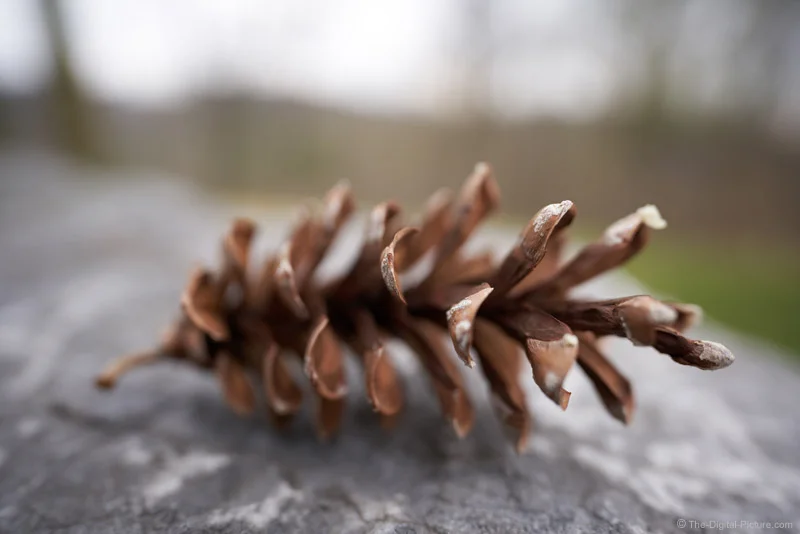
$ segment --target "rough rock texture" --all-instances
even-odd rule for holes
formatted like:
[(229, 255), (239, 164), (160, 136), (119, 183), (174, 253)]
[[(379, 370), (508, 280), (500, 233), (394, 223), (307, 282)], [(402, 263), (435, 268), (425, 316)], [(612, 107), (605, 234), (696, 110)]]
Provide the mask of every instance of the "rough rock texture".
[[(218, 236), (233, 213), (187, 187), (140, 176), (134, 181), (104, 181), (102, 175), (80, 171), (35, 154), (0, 159), (0, 532), (395, 532), (700, 532), (700, 521), (792, 522), (783, 531), (800, 530), (800, 412), (797, 408), (800, 373), (768, 348), (715, 328), (697, 336), (722, 341), (738, 355), (735, 366), (709, 374), (673, 364), (666, 356), (619, 341), (607, 351), (635, 383), (639, 411), (627, 429), (606, 414), (587, 380), (575, 373), (566, 382), (573, 394), (569, 409), (562, 413), (525, 379), (537, 421), (529, 453), (517, 457), (491, 412), (484, 382), (464, 367), (480, 414), (471, 436), (460, 442), (440, 417), (429, 387), (409, 354), (394, 346), (406, 378), (409, 406), (394, 432), (381, 431), (352, 369), (350, 405), (341, 435), (333, 443), (317, 443), (309, 417), (300, 417), (285, 435), (266, 425), (266, 415), (242, 420), (229, 413), (211, 377), (174, 363), (143, 369), (126, 378), (112, 395), (94, 390), (92, 376), (113, 355), (148, 346), (174, 312), (185, 275), (197, 259), (214, 260)], [(629, 280), (605, 278), (586, 289), (601, 297), (638, 292)], [(275, 247), (287, 229), (286, 214), (277, 213), (264, 226), (258, 246)], [(500, 248), (512, 243), (516, 235), (497, 230), (482, 233), (484, 241)], [(338, 257), (360, 237), (352, 230), (333, 252)], [(737, 523), (737, 530), (759, 530), (758, 525)], [(533, 199), (535, 205), (558, 199)]]

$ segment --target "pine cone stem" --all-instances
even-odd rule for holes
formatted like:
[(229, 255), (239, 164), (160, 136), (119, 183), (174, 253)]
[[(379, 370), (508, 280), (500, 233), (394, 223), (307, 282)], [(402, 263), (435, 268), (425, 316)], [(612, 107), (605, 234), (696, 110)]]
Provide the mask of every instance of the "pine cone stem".
[(121, 377), (128, 372), (137, 367), (154, 363), (160, 360), (162, 357), (160, 353), (156, 351), (147, 351), (136, 353), (123, 356), (111, 362), (101, 374), (96, 377), (96, 386), (103, 389), (109, 389), (113, 388)]

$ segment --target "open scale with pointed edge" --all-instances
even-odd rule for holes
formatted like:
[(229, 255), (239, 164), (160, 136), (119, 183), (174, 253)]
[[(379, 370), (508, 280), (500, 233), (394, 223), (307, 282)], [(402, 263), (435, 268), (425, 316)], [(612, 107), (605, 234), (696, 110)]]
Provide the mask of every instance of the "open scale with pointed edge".
[[(567, 229), (576, 215), (572, 201), (545, 206), (527, 224), (515, 245), (498, 265), (490, 254), (469, 255), (462, 249), (472, 232), (499, 205), (499, 191), (488, 164), (478, 164), (456, 198), (444, 190), (432, 195), (419, 226), (402, 227), (399, 206), (392, 202), (379, 203), (369, 214), (363, 244), (348, 273), (324, 285), (313, 276), (341, 228), (355, 208), (349, 187), (339, 184), (327, 193), (321, 214), (304, 214), (277, 253), (256, 266), (251, 260), (250, 247), (256, 231), (253, 221), (237, 219), (223, 241), (223, 266), (217, 271), (202, 269), (193, 272), (181, 299), (182, 313), (154, 350), (122, 357), (111, 364), (95, 381), (100, 388), (112, 388), (122, 374), (137, 366), (175, 357), (215, 372), (228, 405), (238, 414), (252, 413), (256, 405), (255, 383), (262, 386), (271, 420), (280, 426), (287, 424), (302, 405), (303, 392), (284, 358), (300, 357), (316, 401), (316, 425), (321, 438), (330, 437), (339, 427), (347, 393), (343, 344), (357, 354), (363, 366), (366, 396), (386, 427), (404, 407), (404, 387), (383, 342), (388, 337), (400, 338), (415, 352), (431, 382), (445, 417), (460, 437), (468, 434), (475, 415), (457, 361), (444, 343), (448, 332), (459, 359), (472, 369), (476, 354), (502, 420), (511, 431), (516, 450), (524, 449), (533, 422), (519, 378), (527, 358), (536, 384), (554, 402), (566, 410), (571, 394), (563, 388), (564, 379), (576, 361), (592, 382), (610, 415), (628, 424), (635, 408), (631, 384), (598, 349), (599, 337), (622, 336), (670, 356), (675, 362), (708, 370), (724, 368), (735, 360), (730, 351), (718, 343), (688, 339), (681, 333), (699, 319), (697, 306), (665, 302), (643, 295), (598, 301), (571, 299), (570, 289), (627, 261), (644, 247), (652, 230), (667, 226), (655, 206), (646, 206), (611, 225), (598, 240), (567, 261), (562, 261)], [(417, 265), (417, 282), (404, 289), (402, 273)]]

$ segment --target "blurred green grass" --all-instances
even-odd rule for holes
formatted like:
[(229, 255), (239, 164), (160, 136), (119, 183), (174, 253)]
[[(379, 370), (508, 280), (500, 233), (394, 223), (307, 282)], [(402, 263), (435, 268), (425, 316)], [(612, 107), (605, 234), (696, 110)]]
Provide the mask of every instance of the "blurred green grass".
[(789, 350), (800, 359), (800, 250), (773, 248), (758, 245), (736, 246), (714, 242), (682, 243), (664, 241), (655, 235), (649, 246), (626, 266), (630, 273), (657, 292), (702, 306), (707, 316), (745, 333), (757, 335)]

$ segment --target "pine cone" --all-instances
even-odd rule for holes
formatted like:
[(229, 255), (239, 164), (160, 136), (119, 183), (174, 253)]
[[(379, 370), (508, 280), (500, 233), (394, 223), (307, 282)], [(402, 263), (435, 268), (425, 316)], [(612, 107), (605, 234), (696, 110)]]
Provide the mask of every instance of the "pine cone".
[[(497, 267), (490, 255), (467, 255), (461, 248), (479, 223), (499, 206), (499, 191), (488, 164), (478, 164), (455, 201), (444, 191), (431, 197), (420, 227), (400, 227), (400, 208), (390, 201), (377, 205), (369, 215), (364, 243), (347, 275), (322, 286), (313, 275), (354, 206), (350, 190), (339, 184), (326, 195), (323, 214), (303, 216), (284, 245), (255, 272), (250, 263), (250, 246), (256, 231), (252, 221), (238, 219), (223, 240), (223, 265), (217, 273), (201, 269), (192, 274), (182, 297), (182, 314), (156, 350), (119, 359), (97, 378), (98, 387), (112, 388), (119, 376), (136, 365), (155, 362), (167, 357), (184, 360), (215, 371), (229, 406), (240, 415), (254, 411), (256, 397), (251, 378), (260, 378), (271, 418), (278, 426), (288, 423), (301, 406), (302, 394), (282, 356), (285, 351), (300, 356), (317, 400), (317, 429), (323, 439), (338, 430), (347, 392), (342, 343), (361, 357), (367, 398), (388, 427), (404, 405), (403, 386), (382, 341), (388, 336), (400, 338), (415, 351), (432, 382), (443, 413), (460, 437), (467, 435), (475, 415), (456, 362), (442, 341), (448, 330), (458, 357), (471, 368), (473, 346), (492, 391), (499, 415), (511, 431), (518, 451), (524, 448), (531, 424), (527, 401), (518, 380), (525, 354), (532, 368), (534, 381), (549, 398), (566, 410), (570, 395), (562, 384), (575, 360), (589, 377), (610, 414), (624, 423), (630, 422), (635, 404), (630, 382), (601, 354), (596, 341), (604, 336), (628, 337), (634, 344), (651, 346), (681, 364), (710, 370), (729, 366), (735, 358), (722, 344), (685, 338), (680, 333), (696, 321), (699, 311), (695, 306), (662, 302), (646, 295), (599, 301), (574, 300), (568, 296), (572, 288), (628, 260), (645, 246), (651, 230), (667, 226), (654, 206), (645, 207), (611, 225), (597, 242), (588, 245), (569, 261), (562, 263), (566, 229), (575, 217), (575, 208), (570, 200), (546, 206), (527, 224), (517, 243)], [(400, 274), (415, 265), (419, 281), (403, 291)]]

